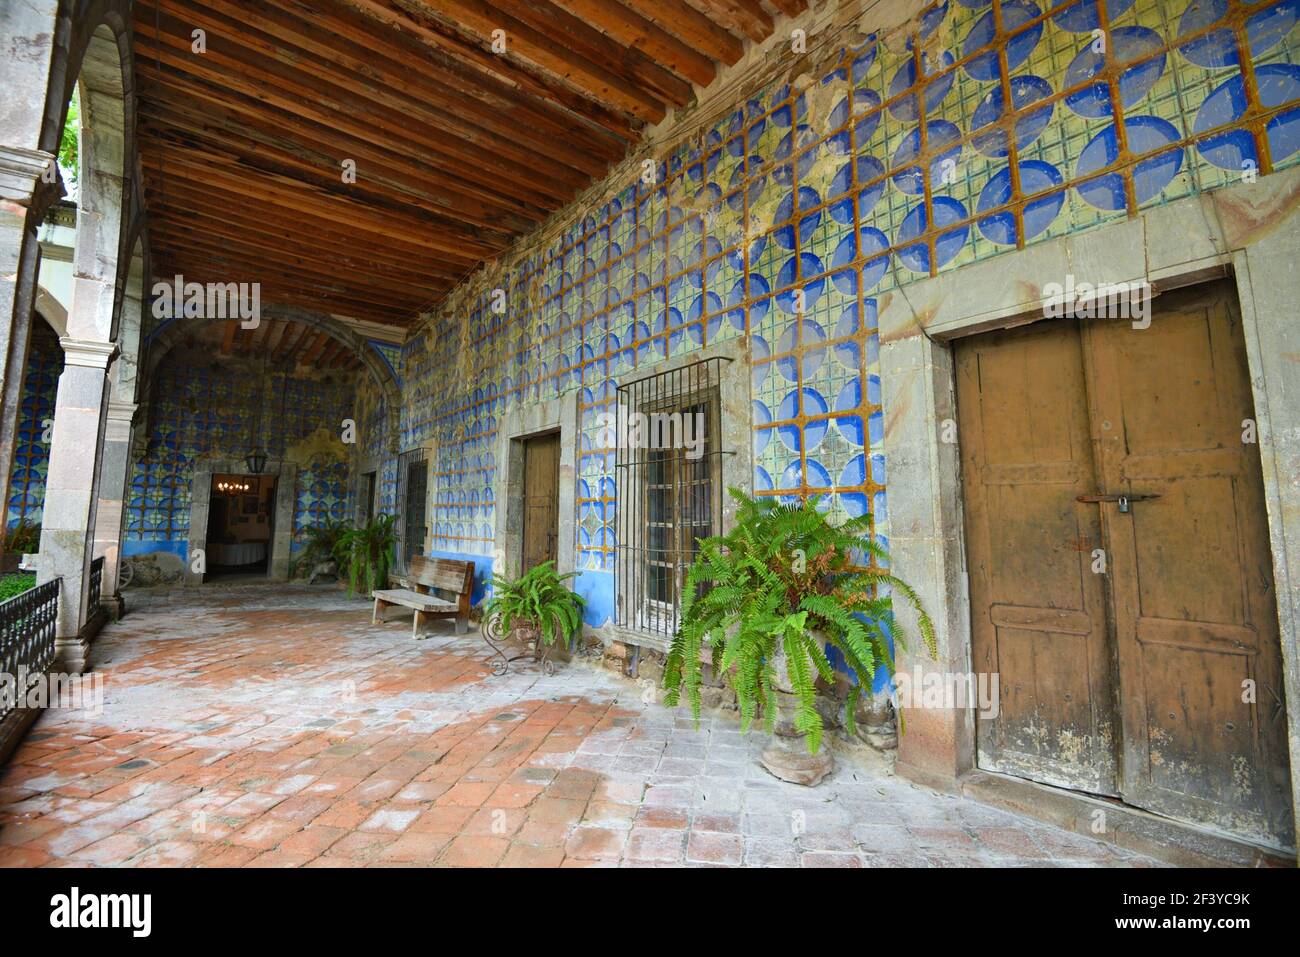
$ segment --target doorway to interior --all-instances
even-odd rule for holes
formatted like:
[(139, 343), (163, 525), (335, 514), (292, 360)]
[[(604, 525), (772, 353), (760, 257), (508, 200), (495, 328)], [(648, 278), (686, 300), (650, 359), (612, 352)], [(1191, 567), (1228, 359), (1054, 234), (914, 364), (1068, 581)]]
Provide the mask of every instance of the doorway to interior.
[(220, 473), (212, 475), (206, 539), (206, 567), (203, 582), (221, 581), (228, 584), (243, 580), (263, 580), (269, 577), (270, 559), (275, 528), (277, 476)]
[(1047, 321), (959, 340), (955, 352), (972, 622), (972, 651), (977, 670), (1001, 676), (997, 714), (977, 716), (976, 731), (979, 767), (1100, 795), (1280, 849), (1294, 846), (1282, 662), (1259, 448), (1242, 429), (1255, 418), (1245, 346), (1233, 285), (1225, 280), (1166, 294), (1157, 299), (1150, 327), (1136, 331), (1127, 320)]
[(556, 432), (529, 437), (524, 443), (523, 531), (520, 572), (525, 572), (546, 561), (558, 561), (558, 549), (560, 432)]

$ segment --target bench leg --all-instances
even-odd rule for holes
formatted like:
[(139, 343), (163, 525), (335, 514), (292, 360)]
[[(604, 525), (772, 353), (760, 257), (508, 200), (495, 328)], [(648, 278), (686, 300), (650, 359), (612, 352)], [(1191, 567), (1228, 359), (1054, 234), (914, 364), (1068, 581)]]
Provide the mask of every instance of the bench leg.
[(465, 635), (468, 631), (468, 620), (466, 617), (458, 616), (454, 619), (455, 623), (455, 633), (459, 635)]
[(413, 621), (412, 638), (416, 640), (419, 636), (420, 619), (421, 613), (417, 608), (414, 612)]
[(375, 598), (372, 614), (372, 625), (377, 624), (379, 616), (381, 600), (377, 598)]

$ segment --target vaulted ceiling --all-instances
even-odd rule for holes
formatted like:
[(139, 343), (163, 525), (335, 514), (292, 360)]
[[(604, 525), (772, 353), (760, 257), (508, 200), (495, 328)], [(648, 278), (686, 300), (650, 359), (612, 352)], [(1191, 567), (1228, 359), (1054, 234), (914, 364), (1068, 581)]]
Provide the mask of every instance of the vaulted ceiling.
[[(773, 31), (776, 15), (800, 13), (807, 0), (139, 0), (134, 9), (140, 140), (156, 276), (181, 273), (190, 281), (260, 281), (263, 299), (400, 326), (436, 302), (472, 269), (561, 208), (626, 154), (643, 126), (694, 100), (695, 90)], [(504, 31), (505, 53), (493, 52), (494, 31)], [(194, 52), (194, 30), (203, 30), (206, 52)]]

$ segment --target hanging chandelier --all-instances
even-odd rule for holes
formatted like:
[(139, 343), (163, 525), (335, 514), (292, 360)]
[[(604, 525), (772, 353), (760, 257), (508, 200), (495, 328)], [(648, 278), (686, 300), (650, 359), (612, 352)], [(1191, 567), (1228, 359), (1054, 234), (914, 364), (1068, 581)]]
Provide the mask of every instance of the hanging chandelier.
[(238, 480), (221, 480), (216, 483), (216, 490), (224, 494), (231, 495), (236, 495), (250, 491), (252, 486), (250, 482)]

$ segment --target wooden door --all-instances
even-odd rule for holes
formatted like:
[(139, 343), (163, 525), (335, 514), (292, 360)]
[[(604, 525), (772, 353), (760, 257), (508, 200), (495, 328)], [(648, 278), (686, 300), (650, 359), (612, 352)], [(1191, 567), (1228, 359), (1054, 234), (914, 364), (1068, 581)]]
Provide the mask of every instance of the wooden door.
[(545, 561), (555, 561), (558, 557), (558, 494), (560, 446), (559, 432), (526, 439), (524, 450), (524, 516), (521, 573)]
[(1094, 551), (1102, 546), (1097, 509), (1075, 500), (1093, 489), (1094, 475), (1078, 323), (1050, 321), (964, 340), (957, 347), (956, 364), (975, 671), (999, 676), (998, 713), (976, 719), (979, 765), (1060, 786), (1109, 795), (1117, 794), (1112, 664), (1107, 630), (1103, 576), (1093, 573)]
[[(956, 354), (975, 668), (999, 672), (1001, 713), (976, 720), (980, 766), (1122, 798), (1130, 804), (1276, 846), (1293, 845), (1280, 646), (1258, 446), (1243, 439), (1244, 423), (1254, 417), (1242, 332), (1231, 285), (1223, 281), (1157, 298), (1150, 328), (1135, 330), (1129, 320), (1037, 323), (1029, 328), (978, 336), (959, 344)], [(1077, 562), (1067, 562), (1063, 542), (1073, 535)], [(1093, 554), (1105, 557), (1102, 573), (1093, 574)]]
[(1175, 817), (1199, 822), (1278, 846), (1292, 843), (1289, 770), (1278, 623), (1258, 445), (1243, 439), (1243, 427), (1254, 415), (1244, 343), (1232, 285), (1220, 281), (1160, 297), (1150, 329), (1134, 330), (1127, 322), (1101, 322), (1088, 325), (1095, 389), (1093, 425), (1101, 491), (1133, 496), (1126, 510), (1114, 501), (1098, 504), (1109, 547), (1123, 726), (1123, 796), (1132, 803)]

